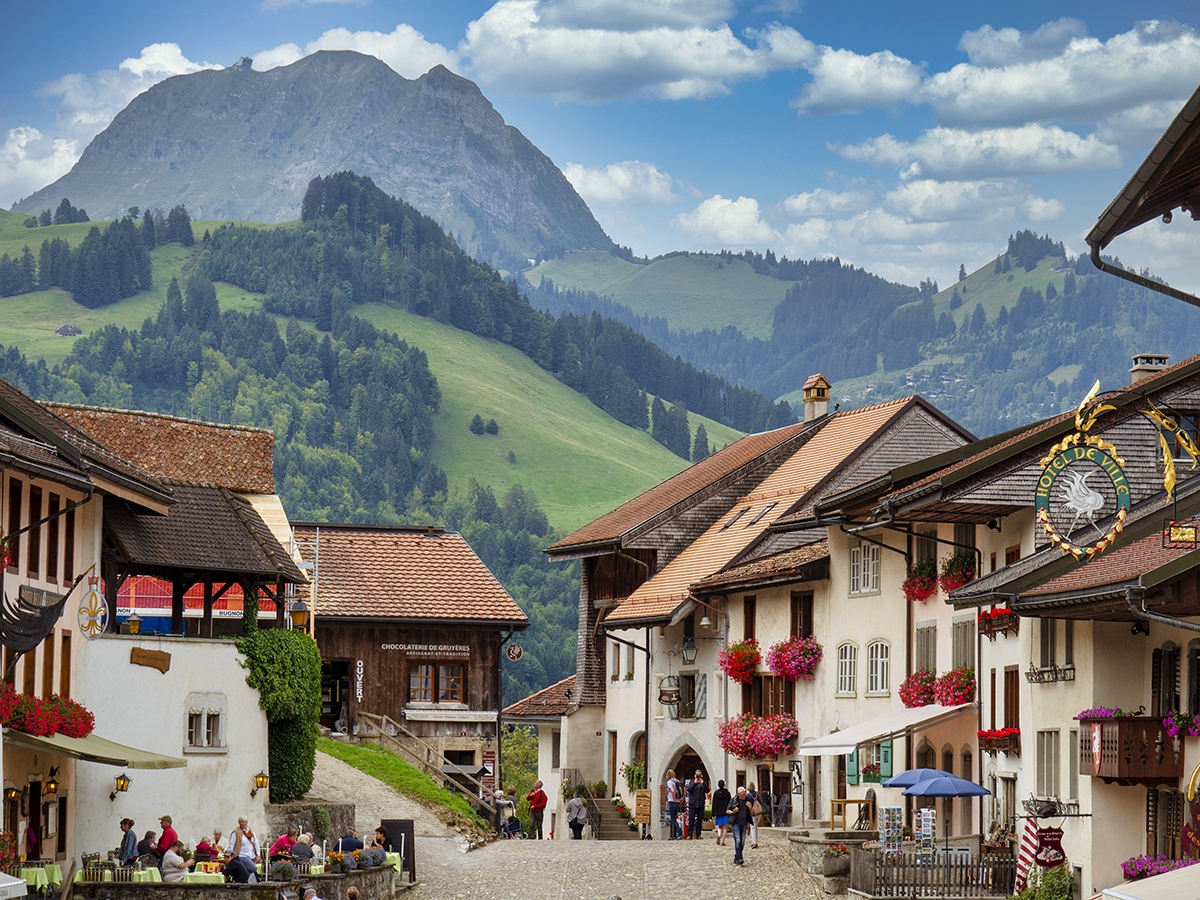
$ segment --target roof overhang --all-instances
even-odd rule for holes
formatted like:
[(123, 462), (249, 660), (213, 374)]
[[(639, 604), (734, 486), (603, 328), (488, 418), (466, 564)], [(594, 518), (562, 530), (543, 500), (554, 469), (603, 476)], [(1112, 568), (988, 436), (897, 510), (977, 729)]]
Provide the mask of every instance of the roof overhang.
[(689, 597), (680, 601), (679, 605), (669, 612), (637, 617), (632, 617), (615, 620), (608, 618), (604, 619), (601, 624), (605, 631), (633, 629), (655, 626), (672, 626), (678, 624), (700, 605), (694, 598)]
[(950, 707), (931, 705), (922, 707), (894, 709), (882, 715), (800, 745), (796, 753), (802, 756), (834, 756), (852, 753), (858, 746), (908, 734), (913, 731), (926, 730), (965, 715), (976, 712), (977, 706), (973, 702)]
[(344, 614), (327, 614), (318, 609), (314, 616), (322, 622), (350, 625), (385, 625), (429, 627), (433, 626), (450, 627), (507, 629), (517, 631), (527, 630), (530, 624), (527, 619), (519, 620), (461, 619), (407, 617), (360, 616)]
[(93, 733), (81, 738), (73, 738), (60, 734), (44, 737), (4, 728), (3, 733), (3, 742), (14, 746), (71, 757), (76, 759), (124, 768), (154, 770), (186, 767), (187, 760), (127, 746), (101, 737)]

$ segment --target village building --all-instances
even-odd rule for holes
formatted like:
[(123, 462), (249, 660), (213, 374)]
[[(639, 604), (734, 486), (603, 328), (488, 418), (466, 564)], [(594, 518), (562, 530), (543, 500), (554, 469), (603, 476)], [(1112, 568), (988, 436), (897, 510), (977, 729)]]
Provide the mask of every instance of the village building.
[[(528, 629), (528, 618), (460, 535), (437, 527), (380, 526), (313, 523), (295, 524), (295, 543), (313, 574), (314, 632), (323, 663), (322, 725), (338, 733), (383, 729), (427, 761), (427, 749), (444, 761), (437, 767), (452, 778), (464, 772), (491, 787), (498, 762), (503, 658), (513, 634)], [(479, 787), (468, 781), (463, 788), (477, 794)]]

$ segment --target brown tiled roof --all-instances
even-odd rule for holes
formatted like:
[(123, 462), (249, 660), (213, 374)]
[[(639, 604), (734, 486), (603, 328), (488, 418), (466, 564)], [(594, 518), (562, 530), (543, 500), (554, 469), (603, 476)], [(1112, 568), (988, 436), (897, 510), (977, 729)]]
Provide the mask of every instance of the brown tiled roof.
[(88, 481), (87, 473), (58, 454), (52, 446), (28, 438), (0, 424), (0, 453), (11, 456), (17, 460), (29, 463), (36, 467), (53, 470), (65, 479), (74, 479), (81, 485), (85, 485)]
[(72, 454), (107, 472), (100, 472), (125, 483), (127, 487), (160, 501), (169, 501), (170, 489), (150, 473), (135, 466), (113, 451), (90, 438), (5, 380), (0, 378), (0, 412), (11, 418), (16, 429), (39, 441), (52, 442), (55, 454), (74, 463)]
[(552, 554), (591, 544), (616, 541), (631, 530), (688, 498), (804, 430), (806, 426), (803, 422), (782, 428), (746, 436), (643, 493), (551, 545), (546, 552)]
[(301, 523), (294, 528), (305, 561), (314, 561), (313, 551), (303, 543), (319, 542), (319, 574), (316, 605), (317, 616), (506, 623), (523, 629), (529, 623), (524, 613), (460, 535), (434, 528), (395, 527)]
[(244, 493), (274, 493), (273, 468), (273, 435), (269, 430), (203, 422), (153, 413), (51, 403), (44, 403), (45, 407), (89, 437), (144, 469), (174, 481), (220, 486)]
[(911, 397), (835, 414), (819, 432), (760, 483), (751, 494), (740, 500), (701, 536), (609, 613), (605, 622), (656, 620), (669, 617), (689, 598), (689, 586), (718, 572), (758, 539), (773, 523), (798, 506), (811, 491), (911, 402)]
[(1079, 591), (1136, 581), (1140, 576), (1193, 551), (1188, 549), (1176, 549), (1163, 547), (1162, 533), (1157, 532), (1152, 535), (1100, 556), (1088, 563), (1050, 580), (1039, 586), (1022, 592), (1022, 596), (1039, 596)]
[(134, 515), (124, 502), (105, 503), (105, 533), (133, 565), (144, 572), (148, 570), (199, 571), (234, 575), (242, 574), (272, 581), (278, 576), (297, 584), (306, 581), (293, 561), (248, 501), (225, 488), (174, 483), (173, 488), (175, 502), (166, 516)]
[(692, 591), (698, 592), (745, 583), (782, 578), (800, 573), (812, 563), (829, 558), (828, 540), (820, 540), (816, 542), (736, 565), (691, 585)]
[(553, 717), (565, 714), (572, 701), (576, 677), (574, 674), (554, 684), (541, 690), (511, 705), (503, 710), (503, 715), (507, 717)]
[(817, 386), (820, 382), (824, 382), (828, 385), (828, 381), (822, 373), (817, 373), (808, 377), (802, 387), (802, 390)]

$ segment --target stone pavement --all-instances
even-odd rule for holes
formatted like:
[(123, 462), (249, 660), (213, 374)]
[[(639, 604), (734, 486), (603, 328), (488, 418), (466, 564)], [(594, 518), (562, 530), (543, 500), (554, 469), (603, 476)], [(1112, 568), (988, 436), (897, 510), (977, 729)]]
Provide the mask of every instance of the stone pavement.
[(789, 856), (786, 832), (760, 829), (759, 849), (745, 851), (746, 865), (733, 867), (732, 836), (722, 848), (710, 834), (703, 841), (499, 841), (469, 853), (462, 852), (453, 838), (424, 837), (417, 840), (417, 871), (421, 883), (405, 897), (411, 900), (596, 900), (656, 900), (688, 895), (710, 900), (774, 900), (821, 900), (821, 890)]

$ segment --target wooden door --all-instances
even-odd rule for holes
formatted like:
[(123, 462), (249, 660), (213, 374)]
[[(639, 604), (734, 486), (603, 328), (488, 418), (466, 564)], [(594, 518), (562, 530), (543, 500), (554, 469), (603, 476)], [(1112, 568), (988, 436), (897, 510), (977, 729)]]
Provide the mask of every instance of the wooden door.
[(608, 781), (610, 791), (617, 791), (617, 731), (608, 731)]

